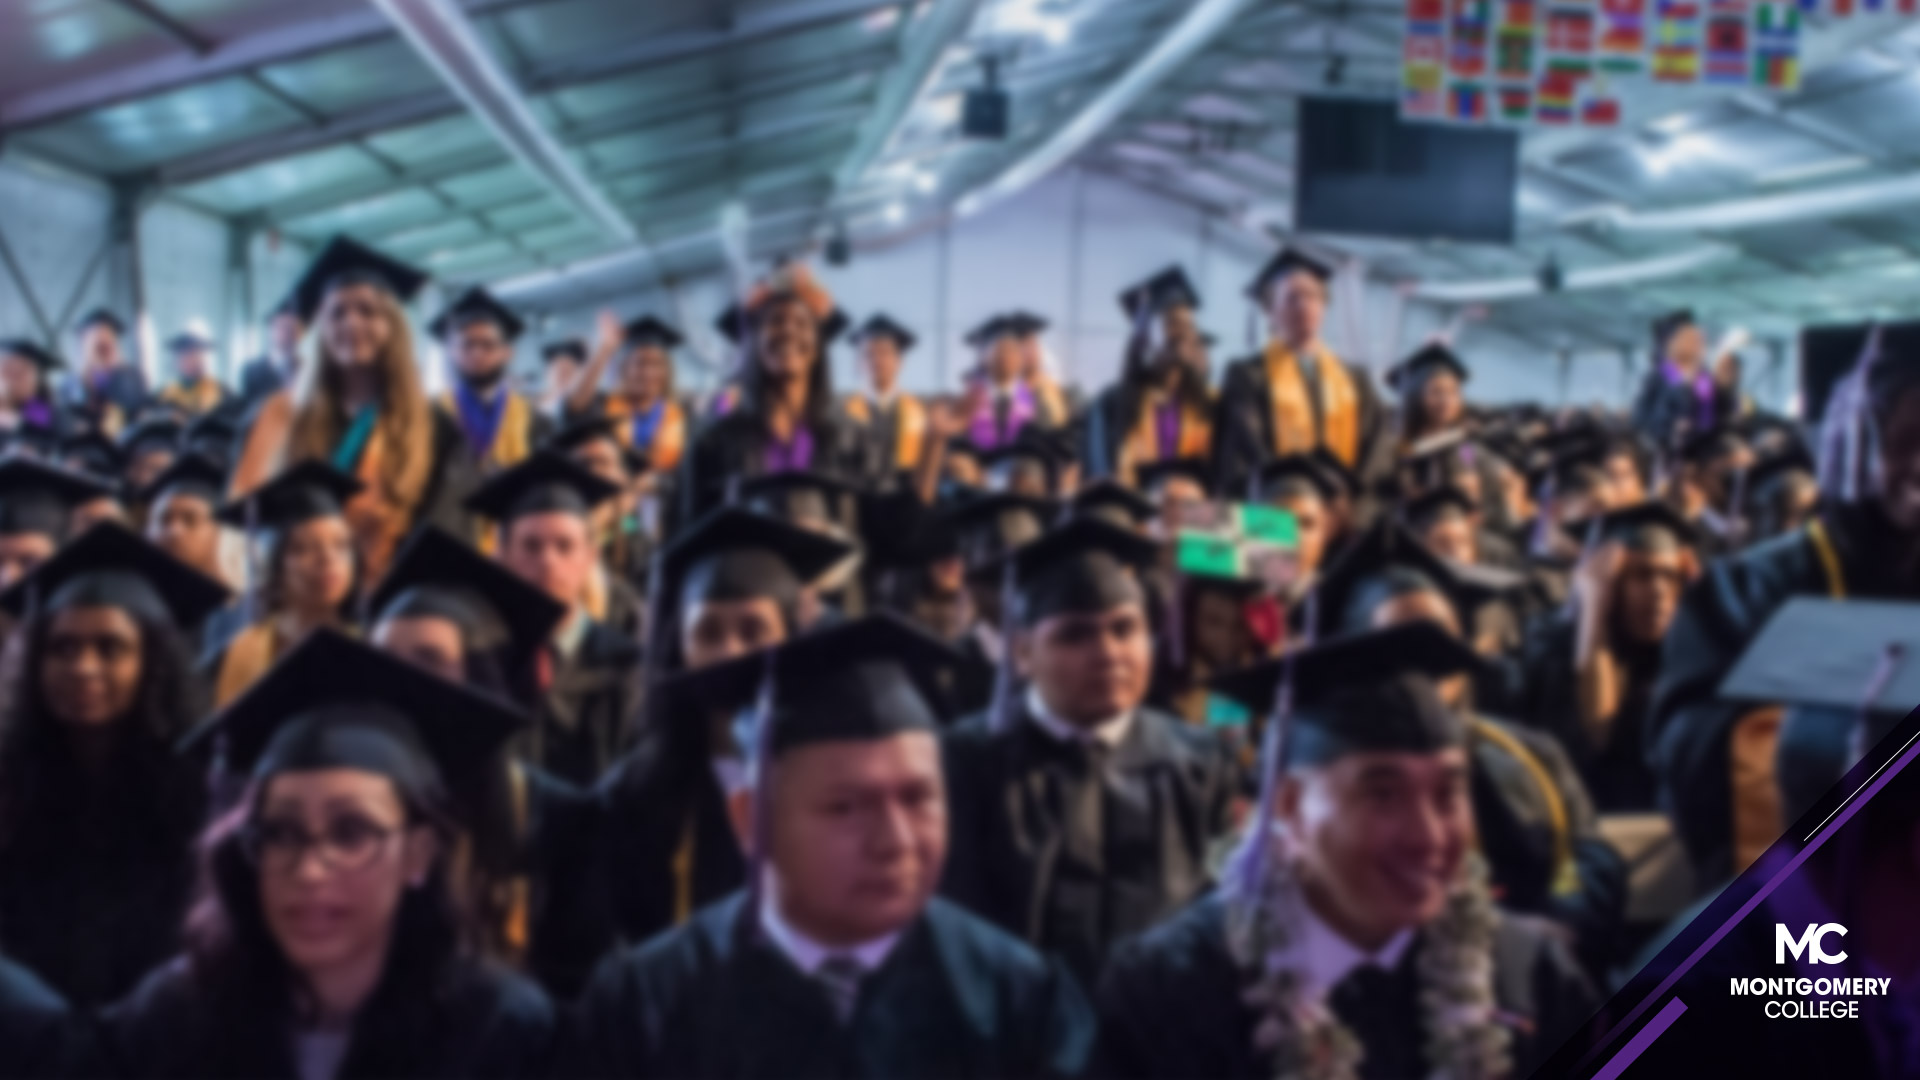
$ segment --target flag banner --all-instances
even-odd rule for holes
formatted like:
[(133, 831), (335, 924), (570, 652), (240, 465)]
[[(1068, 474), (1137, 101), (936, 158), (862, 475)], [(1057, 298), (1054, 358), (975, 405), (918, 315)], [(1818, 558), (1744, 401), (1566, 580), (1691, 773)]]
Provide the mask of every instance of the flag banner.
[(1449, 4), (1445, 106), (1443, 118), (1457, 123), (1480, 124), (1490, 120), (1491, 106), (1487, 82), (1491, 72), (1490, 49), (1493, 0), (1448, 0)]
[(1753, 83), (1771, 90), (1792, 91), (1798, 89), (1801, 11), (1792, 0), (1756, 0), (1753, 10)]
[(1596, 45), (1596, 62), (1599, 69), (1613, 74), (1634, 75), (1644, 71), (1647, 43), (1645, 22), (1647, 0), (1600, 0), (1601, 29)]
[(1568, 71), (1550, 69), (1543, 72), (1540, 78), (1536, 99), (1535, 120), (1538, 124), (1549, 126), (1569, 126), (1575, 121), (1579, 90), (1580, 77)]
[(1898, 14), (1909, 16), (1920, 14), (1920, 0), (1898, 0), (1897, 7)]
[(1445, 114), (1444, 90), (1447, 53), (1446, 38), (1446, 0), (1406, 0), (1406, 27), (1403, 41), (1401, 115), (1409, 119), (1442, 119)]
[(1694, 0), (1655, 0), (1655, 31), (1653, 49), (1652, 74), (1655, 81), (1670, 83), (1696, 83), (1700, 78), (1702, 15), (1700, 5)]
[(1531, 86), (1502, 86), (1497, 91), (1500, 119), (1505, 122), (1524, 124), (1532, 119), (1533, 105), (1533, 91)]
[(1543, 70), (1583, 78), (1593, 73), (1597, 16), (1594, 0), (1556, 0), (1545, 7), (1545, 44), (1542, 63)]
[(1579, 124), (1584, 127), (1618, 127), (1621, 122), (1621, 104), (1605, 76), (1597, 75), (1581, 81), (1578, 88), (1579, 98)]
[(1815, 13), (1819, 12), (1821, 4), (1821, 0), (1798, 0), (1798, 7), (1802, 12), (1811, 13)]
[(1749, 50), (1749, 17), (1746, 0), (1710, 0), (1706, 18), (1704, 81), (1716, 85), (1746, 85), (1751, 77)]
[(1534, 78), (1537, 35), (1537, 7), (1533, 0), (1500, 0), (1499, 16), (1494, 33), (1494, 81), (1499, 87), (1530, 86)]
[(1461, 123), (1486, 123), (1490, 118), (1487, 88), (1481, 83), (1469, 81), (1454, 81), (1448, 87), (1446, 119)]
[(1836, 17), (1848, 17), (1854, 14), (1855, 6), (1854, 0), (1830, 0), (1829, 8), (1827, 13)]

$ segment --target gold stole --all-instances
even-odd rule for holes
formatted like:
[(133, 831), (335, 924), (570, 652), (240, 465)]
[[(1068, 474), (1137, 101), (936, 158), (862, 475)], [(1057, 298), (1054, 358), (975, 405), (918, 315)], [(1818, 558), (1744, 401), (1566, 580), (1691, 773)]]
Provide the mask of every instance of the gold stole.
[[(894, 466), (897, 470), (908, 471), (917, 468), (923, 455), (928, 422), (926, 408), (917, 398), (906, 394), (896, 396), (896, 422), (894, 456)], [(854, 394), (846, 400), (846, 412), (855, 422), (864, 425), (872, 425), (876, 408), (865, 394)]]
[[(677, 402), (669, 400), (665, 404), (660, 422), (655, 430), (652, 445), (641, 449), (648, 457), (649, 471), (657, 474), (674, 470), (686, 449), (687, 427), (684, 412)], [(612, 395), (607, 399), (603, 411), (605, 417), (615, 422), (619, 440), (626, 446), (633, 447), (632, 421), (637, 414), (622, 396)]]
[(1359, 397), (1346, 367), (1324, 346), (1319, 346), (1313, 356), (1320, 390), (1318, 431), (1315, 422), (1316, 412), (1299, 358), (1281, 342), (1270, 342), (1264, 352), (1263, 361), (1270, 388), (1270, 413), (1273, 424), (1273, 451), (1277, 457), (1309, 452), (1322, 445), (1349, 467), (1356, 467), (1359, 455)]
[(258, 622), (245, 627), (228, 644), (217, 674), (213, 705), (216, 709), (222, 708), (238, 697), (262, 677), (279, 656), (275, 631), (270, 622)]
[(1511, 755), (1535, 783), (1544, 803), (1550, 829), (1553, 835), (1554, 869), (1550, 888), (1554, 896), (1568, 896), (1579, 889), (1578, 867), (1573, 854), (1570, 816), (1562, 796), (1545, 765), (1521, 742), (1495, 725), (1477, 718), (1472, 722), (1475, 734), (1493, 743)]
[(1122, 447), (1120, 458), (1125, 467), (1124, 475), (1131, 475), (1131, 470), (1141, 464), (1176, 458), (1206, 457), (1211, 453), (1212, 435), (1210, 417), (1183, 400), (1180, 407), (1181, 419), (1176, 445), (1171, 447), (1161, 445), (1157, 413), (1159, 404), (1164, 400), (1164, 393), (1156, 391), (1143, 396), (1140, 409)]
[(158, 396), (162, 403), (176, 407), (196, 416), (204, 414), (214, 409), (219, 403), (220, 389), (219, 384), (211, 378), (204, 378), (197, 387), (189, 389), (177, 381), (164, 387)]
[(1028, 382), (1036, 402), (1037, 420), (1049, 427), (1063, 427), (1069, 419), (1069, 412), (1064, 392), (1058, 383), (1047, 375), (1037, 375)]
[[(525, 460), (532, 452), (531, 440), (533, 416), (532, 406), (521, 394), (506, 390), (506, 399), (493, 441), (481, 463), (483, 472), (487, 474), (512, 467)], [(439, 405), (459, 422), (461, 414), (452, 392), (448, 391), (441, 395)]]

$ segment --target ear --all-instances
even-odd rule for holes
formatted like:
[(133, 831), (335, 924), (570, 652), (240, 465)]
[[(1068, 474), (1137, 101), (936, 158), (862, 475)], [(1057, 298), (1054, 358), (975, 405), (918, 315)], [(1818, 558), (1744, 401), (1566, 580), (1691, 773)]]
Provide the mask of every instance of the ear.
[(1035, 648), (1034, 633), (1026, 629), (1016, 628), (1008, 645), (1011, 650), (1016, 673), (1023, 679), (1032, 678), (1033, 656)]
[(751, 788), (728, 793), (727, 802), (727, 810), (730, 824), (742, 852), (748, 856), (752, 856), (753, 838), (754, 796)]
[(438, 838), (431, 829), (425, 826), (414, 826), (407, 831), (403, 857), (407, 883), (410, 888), (419, 888), (425, 885), (439, 851), (440, 844)]

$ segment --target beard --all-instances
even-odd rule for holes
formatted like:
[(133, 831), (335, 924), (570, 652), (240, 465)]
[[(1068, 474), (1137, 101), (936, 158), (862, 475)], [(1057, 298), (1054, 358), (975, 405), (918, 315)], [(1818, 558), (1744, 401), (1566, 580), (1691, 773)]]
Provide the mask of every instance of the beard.
[(506, 380), (508, 365), (503, 364), (490, 371), (478, 373), (459, 372), (458, 379), (472, 391), (482, 394), (490, 394)]

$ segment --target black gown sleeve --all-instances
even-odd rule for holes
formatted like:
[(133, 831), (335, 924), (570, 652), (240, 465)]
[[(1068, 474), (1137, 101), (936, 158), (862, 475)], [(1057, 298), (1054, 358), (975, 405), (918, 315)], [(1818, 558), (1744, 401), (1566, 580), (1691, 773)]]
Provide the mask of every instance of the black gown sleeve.
[(1229, 499), (1246, 491), (1249, 482), (1269, 455), (1263, 440), (1262, 410), (1268, 408), (1267, 396), (1260, 392), (1253, 374), (1257, 359), (1233, 362), (1226, 369), (1214, 419), (1214, 489)]
[(99, 1074), (104, 1070), (94, 1055), (90, 1032), (84, 1028), (54, 991), (22, 967), (0, 957), (0, 1080), (75, 1077)]
[(431, 407), (434, 429), (432, 442), (434, 463), (428, 483), (416, 508), (411, 528), (432, 524), (455, 536), (473, 536), (473, 520), (461, 504), (478, 484), (477, 470), (467, 459), (458, 422), (437, 404)]

